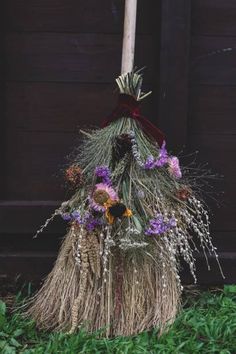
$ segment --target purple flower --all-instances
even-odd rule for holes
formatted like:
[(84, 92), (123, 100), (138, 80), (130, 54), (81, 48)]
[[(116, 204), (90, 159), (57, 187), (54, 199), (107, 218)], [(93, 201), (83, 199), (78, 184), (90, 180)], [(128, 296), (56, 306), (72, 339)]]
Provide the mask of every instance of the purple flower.
[(155, 218), (150, 220), (149, 223), (149, 227), (146, 229), (145, 234), (148, 235), (158, 235), (162, 234), (166, 232), (172, 228), (176, 226), (176, 220), (173, 218), (165, 220), (162, 214), (157, 214)]
[(104, 206), (100, 205), (94, 201), (92, 197), (89, 196), (88, 198), (90, 209), (91, 207), (94, 211), (99, 212), (105, 212), (106, 208)]
[(149, 156), (145, 162), (144, 164), (144, 168), (147, 169), (152, 169), (156, 167), (162, 167), (167, 164), (168, 160), (168, 154), (166, 148), (166, 142), (164, 141), (159, 151), (159, 155), (157, 159), (155, 160), (153, 156)]
[[(118, 196), (116, 191), (111, 187), (113, 186), (106, 184), (108, 183), (99, 183), (95, 185), (95, 189), (92, 194), (92, 195), (88, 197), (89, 204), (92, 209), (99, 212), (105, 212), (106, 208), (105, 209), (104, 203), (107, 202), (108, 198), (112, 200), (113, 201), (118, 200)], [(99, 192), (105, 194), (107, 199), (100, 201), (96, 199), (96, 193)]]
[(165, 158), (163, 157), (167, 158), (168, 157), (168, 153), (166, 149), (166, 143), (164, 140), (163, 143), (160, 149), (159, 156), (161, 158)]
[(166, 149), (166, 143), (164, 140), (163, 143), (160, 149), (158, 159), (156, 161), (155, 166), (158, 167), (163, 167), (168, 161), (168, 153)]
[(82, 214), (77, 210), (74, 210), (71, 214), (69, 213), (65, 213), (61, 214), (62, 218), (66, 221), (72, 221), (70, 220), (76, 221), (81, 225), (85, 225), (87, 231), (93, 231), (97, 226), (102, 225), (102, 220), (97, 218), (94, 218), (89, 212), (85, 212), (84, 215), (80, 215)]
[(144, 164), (144, 168), (147, 169), (153, 169), (155, 166), (155, 160), (153, 156), (149, 156), (145, 162)]
[(97, 167), (96, 167), (95, 171), (95, 175), (98, 177), (102, 178), (102, 182), (108, 185), (111, 185), (111, 177), (110, 168), (109, 170), (108, 166), (99, 166)]
[(71, 218), (79, 222), (80, 223), (81, 223), (81, 219), (82, 220), (80, 212), (76, 210), (74, 210), (71, 214)]
[(156, 161), (155, 166), (158, 167), (163, 167), (165, 164), (166, 166), (166, 164), (168, 160), (168, 158), (158, 158)]
[(61, 217), (64, 219), (62, 220), (69, 221), (71, 220), (71, 216), (70, 213), (63, 213), (62, 212)]
[(86, 229), (89, 231), (93, 231), (96, 227), (101, 225), (102, 224), (102, 220), (94, 218), (91, 218), (86, 224)]
[(171, 176), (172, 176), (177, 179), (181, 178), (182, 177), (182, 173), (179, 164), (179, 159), (177, 157), (173, 156), (170, 156), (168, 160), (168, 170)]

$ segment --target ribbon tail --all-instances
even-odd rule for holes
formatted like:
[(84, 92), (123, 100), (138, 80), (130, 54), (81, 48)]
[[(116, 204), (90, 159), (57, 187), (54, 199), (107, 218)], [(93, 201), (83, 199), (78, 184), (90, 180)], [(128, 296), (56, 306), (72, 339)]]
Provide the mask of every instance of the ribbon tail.
[(124, 115), (121, 109), (119, 109), (119, 107), (115, 109), (114, 109), (111, 114), (102, 121), (101, 126), (103, 128), (107, 126), (111, 123), (120, 118)]
[(153, 137), (153, 139), (157, 141), (160, 147), (161, 147), (165, 139), (164, 133), (160, 130), (145, 117), (140, 115), (139, 106), (139, 102), (136, 101), (134, 97), (126, 94), (120, 94), (118, 104), (117, 106), (107, 118), (103, 121), (101, 126), (104, 128), (105, 127), (114, 121), (122, 117), (129, 117), (139, 122), (143, 129), (146, 134)]
[(150, 136), (151, 135), (158, 143), (160, 147), (161, 147), (165, 139), (165, 137), (164, 133), (153, 124), (147, 119), (144, 117), (139, 115), (134, 118), (138, 121), (139, 121), (142, 126), (144, 131)]

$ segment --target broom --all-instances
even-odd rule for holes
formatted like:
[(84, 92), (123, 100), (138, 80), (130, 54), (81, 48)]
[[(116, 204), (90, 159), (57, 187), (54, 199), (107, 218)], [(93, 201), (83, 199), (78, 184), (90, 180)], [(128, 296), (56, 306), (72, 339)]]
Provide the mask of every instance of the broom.
[(71, 164), (66, 171), (67, 181), (74, 187), (74, 194), (71, 199), (63, 203), (38, 231), (36, 237), (58, 213), (68, 222), (68, 230), (53, 269), (46, 279), (42, 287), (28, 303), (27, 315), (34, 319), (39, 328), (73, 333), (82, 327), (91, 332), (99, 330), (107, 337), (122, 335), (128, 336), (156, 327), (162, 332), (168, 324), (173, 322), (180, 307), (182, 286), (179, 275), (179, 258), (181, 257), (188, 263), (195, 282), (196, 282), (194, 253), (197, 248), (192, 235), (194, 231), (207, 258), (207, 252), (216, 256), (215, 249), (211, 242), (208, 213), (198, 192), (198, 187), (185, 168), (180, 168), (178, 157), (170, 155), (167, 151), (163, 133), (144, 117), (140, 114), (140, 103), (148, 94), (142, 92), (142, 74), (133, 70), (137, 0), (126, 0), (121, 75), (116, 80), (120, 93), (117, 106), (103, 123), (103, 128), (82, 132), (82, 141)]

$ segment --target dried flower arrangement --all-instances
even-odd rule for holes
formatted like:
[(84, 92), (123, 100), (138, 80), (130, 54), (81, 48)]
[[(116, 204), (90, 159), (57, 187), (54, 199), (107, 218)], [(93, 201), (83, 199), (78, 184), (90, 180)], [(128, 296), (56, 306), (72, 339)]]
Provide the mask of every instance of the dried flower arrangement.
[(168, 323), (173, 321), (179, 308), (182, 287), (179, 274), (179, 259), (183, 258), (188, 264), (195, 282), (195, 254), (197, 247), (193, 234), (198, 238), (198, 242), (207, 259), (207, 253), (214, 255), (219, 265), (215, 248), (210, 237), (208, 212), (185, 168), (181, 168), (177, 157), (168, 153), (163, 134), (140, 115), (139, 104), (147, 95), (141, 92), (142, 75), (135, 71), (122, 75), (116, 80), (120, 91), (119, 104), (101, 129), (83, 132), (83, 141), (76, 153), (74, 160), (66, 172), (66, 180), (73, 185), (75, 192), (71, 199), (63, 203), (47, 221), (37, 234), (57, 215), (69, 222), (68, 231), (53, 269), (40, 290), (30, 301), (28, 312), (40, 328), (68, 331), (72, 333), (82, 325), (90, 331), (105, 328), (106, 336), (123, 335), (130, 335), (158, 326), (162, 329)]

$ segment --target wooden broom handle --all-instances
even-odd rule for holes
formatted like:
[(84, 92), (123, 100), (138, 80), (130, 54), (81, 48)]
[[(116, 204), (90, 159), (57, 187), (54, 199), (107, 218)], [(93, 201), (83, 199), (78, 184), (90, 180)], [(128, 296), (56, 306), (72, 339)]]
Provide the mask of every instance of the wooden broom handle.
[(135, 44), (136, 21), (137, 7), (137, 0), (126, 0), (125, 3), (124, 27), (123, 38), (122, 54), (121, 73), (122, 74), (133, 71), (134, 60)]

